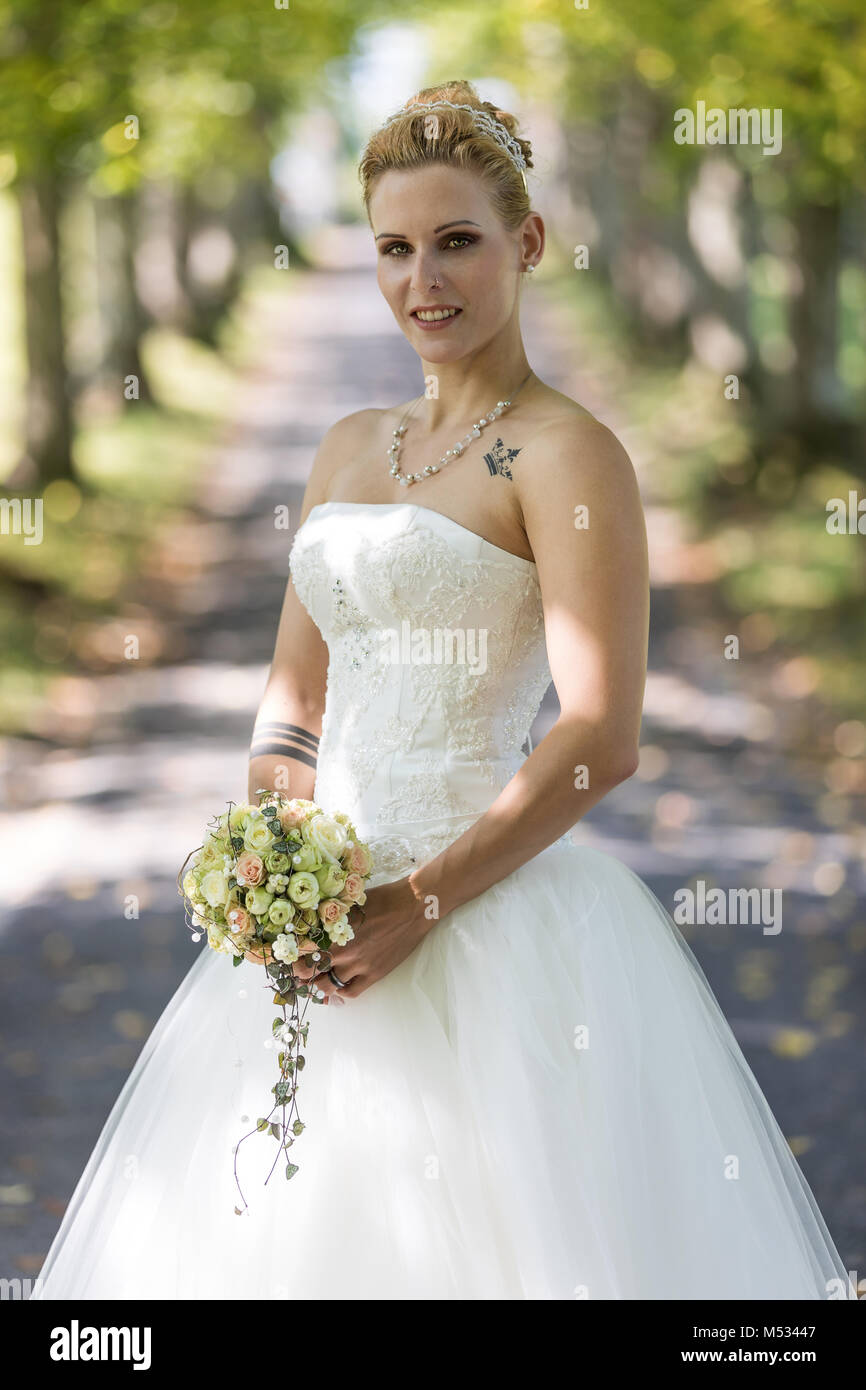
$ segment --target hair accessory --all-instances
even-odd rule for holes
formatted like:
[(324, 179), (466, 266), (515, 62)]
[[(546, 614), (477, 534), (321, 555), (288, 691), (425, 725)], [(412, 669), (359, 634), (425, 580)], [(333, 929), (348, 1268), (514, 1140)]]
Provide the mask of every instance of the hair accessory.
[(519, 141), (510, 134), (504, 124), (498, 120), (485, 110), (466, 104), (443, 100), (433, 102), (421, 103), (402, 108), (387, 118), (382, 124), (383, 129), (395, 121), (424, 111), (444, 108), (467, 111), (472, 115), (474, 124), (506, 151), (521, 174), (525, 190), (528, 192), (526, 176), (526, 160)]

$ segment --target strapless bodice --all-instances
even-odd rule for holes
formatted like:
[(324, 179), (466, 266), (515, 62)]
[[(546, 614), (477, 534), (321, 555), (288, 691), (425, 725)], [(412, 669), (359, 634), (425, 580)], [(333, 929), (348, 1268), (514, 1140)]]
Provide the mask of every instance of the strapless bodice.
[(431, 853), (486, 810), (520, 765), (525, 740), (551, 678), (546, 656), (540, 589), (534, 564), (493, 544), (442, 513), (410, 503), (381, 504), (331, 502), (315, 505), (296, 534), (289, 559), (295, 589), (328, 646), (327, 694), (319, 751), (315, 798), (328, 809), (348, 812), (361, 834), (378, 840), (381, 863), (389, 840), (421, 832)]

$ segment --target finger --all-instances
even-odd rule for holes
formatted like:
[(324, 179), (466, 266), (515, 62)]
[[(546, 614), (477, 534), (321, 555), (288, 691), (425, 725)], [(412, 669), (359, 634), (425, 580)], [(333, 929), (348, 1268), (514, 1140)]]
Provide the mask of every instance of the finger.
[[(367, 988), (372, 981), (361, 975), (356, 975), (346, 982), (345, 986), (341, 989), (337, 990), (337, 997), (344, 1001), (357, 997)], [(339, 978), (343, 979), (346, 978), (337, 971)]]
[(330, 967), (330, 958), (326, 953), (315, 951), (308, 959), (299, 959), (292, 964), (292, 972), (296, 978), (308, 981)]
[(311, 987), (317, 991), (321, 991), (327, 998), (339, 992), (337, 986), (326, 972), (317, 976), (313, 982)]
[(339, 1002), (348, 994), (351, 981), (339, 971), (335, 971), (339, 979), (344, 980), (343, 984), (338, 986), (327, 972), (316, 977), (313, 987), (323, 992), (326, 999), (332, 999)]

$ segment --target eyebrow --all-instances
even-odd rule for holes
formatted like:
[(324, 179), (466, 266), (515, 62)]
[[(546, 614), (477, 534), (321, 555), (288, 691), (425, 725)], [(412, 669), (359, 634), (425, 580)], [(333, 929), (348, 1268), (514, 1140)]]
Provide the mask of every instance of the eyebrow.
[[(459, 219), (457, 220), (434, 228), (434, 235), (442, 231), (451, 227), (459, 225), (464, 225), (481, 226), (470, 219)], [(375, 239), (377, 241), (383, 237), (391, 236), (406, 239), (404, 234), (384, 232), (377, 235)]]

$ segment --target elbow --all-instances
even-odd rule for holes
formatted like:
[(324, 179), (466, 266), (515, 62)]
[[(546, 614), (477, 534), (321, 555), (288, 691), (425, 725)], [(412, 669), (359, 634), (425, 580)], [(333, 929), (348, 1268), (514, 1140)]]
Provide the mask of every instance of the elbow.
[(619, 733), (611, 727), (591, 728), (581, 720), (568, 720), (560, 713), (560, 719), (570, 752), (571, 765), (574, 769), (575, 787), (594, 788), (604, 794), (636, 774), (641, 756), (638, 742), (631, 730)]
[(639, 761), (639, 750), (627, 748), (606, 749), (589, 760), (586, 769), (587, 780), (586, 785), (609, 791), (618, 785), (630, 779), (638, 769)]
[(609, 790), (631, 778), (638, 770), (640, 759), (639, 744), (631, 731), (619, 735), (609, 726), (589, 731), (584, 723), (575, 720), (574, 726), (569, 728), (567, 735), (575, 764), (575, 774), (582, 774), (584, 788), (594, 787)]
[(633, 749), (628, 755), (620, 758), (612, 763), (611, 785), (615, 786), (628, 780), (637, 772), (640, 760), (638, 749)]

